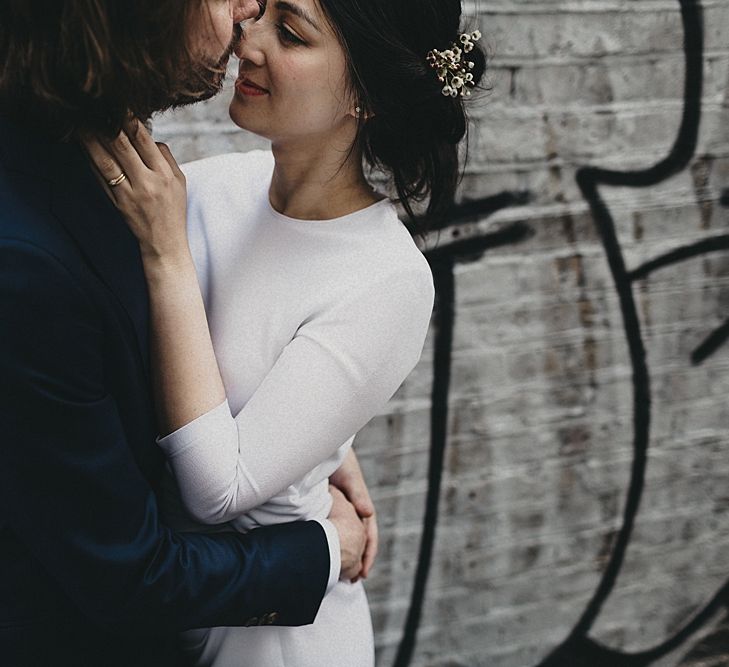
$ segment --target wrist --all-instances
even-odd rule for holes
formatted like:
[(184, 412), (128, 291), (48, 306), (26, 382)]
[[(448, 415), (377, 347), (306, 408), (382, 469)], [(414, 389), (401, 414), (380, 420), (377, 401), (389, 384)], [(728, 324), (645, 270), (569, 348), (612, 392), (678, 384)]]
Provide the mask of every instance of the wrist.
[(328, 519), (324, 519), (318, 521), (323, 528), (326, 535), (330, 558), (330, 566), (327, 586), (326, 591), (328, 593), (340, 579), (341, 571), (341, 548), (338, 530), (332, 521)]
[(148, 280), (164, 279), (168, 277), (175, 277), (179, 279), (180, 275), (188, 270), (194, 270), (194, 265), (189, 248), (186, 244), (184, 247), (173, 251), (169, 251), (161, 253), (157, 250), (140, 246), (143, 269)]

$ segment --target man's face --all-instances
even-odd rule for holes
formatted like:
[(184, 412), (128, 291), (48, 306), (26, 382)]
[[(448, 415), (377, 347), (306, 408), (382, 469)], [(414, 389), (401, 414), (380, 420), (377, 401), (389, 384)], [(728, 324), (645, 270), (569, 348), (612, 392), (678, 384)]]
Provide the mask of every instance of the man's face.
[(197, 102), (211, 97), (221, 90), (227, 62), (237, 45), (241, 35), (239, 24), (245, 20), (255, 18), (260, 15), (265, 7), (266, 0), (200, 0), (199, 5), (192, 10), (188, 24), (188, 36), (192, 54), (196, 60), (193, 72), (181, 72), (182, 87), (199, 95), (182, 94), (174, 105), (181, 105)]
[(204, 63), (217, 63), (231, 54), (235, 34), (234, 26), (244, 20), (254, 18), (260, 14), (262, 4), (255, 0), (201, 0), (198, 7), (192, 11), (188, 28), (193, 53)]

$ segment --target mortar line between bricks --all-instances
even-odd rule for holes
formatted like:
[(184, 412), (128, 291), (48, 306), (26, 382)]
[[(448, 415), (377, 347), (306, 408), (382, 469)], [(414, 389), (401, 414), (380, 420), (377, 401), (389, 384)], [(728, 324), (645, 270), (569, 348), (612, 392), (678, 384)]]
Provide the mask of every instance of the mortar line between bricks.
[[(465, 169), (465, 176), (501, 175), (508, 170), (514, 171), (517, 176), (530, 173), (539, 173), (551, 168), (559, 167), (577, 170), (583, 166), (587, 159), (582, 153), (572, 153), (564, 157), (541, 158), (526, 157), (510, 159), (483, 158), (477, 162), (473, 162)], [(602, 166), (606, 168), (612, 168), (619, 165), (631, 171), (641, 171), (648, 159), (662, 155), (661, 151), (651, 152), (640, 151), (626, 152), (606, 152), (600, 156)], [(710, 157), (717, 160), (725, 160), (729, 154), (729, 145), (712, 143), (707, 141), (699, 157)], [(637, 189), (626, 186), (618, 186), (604, 185), (608, 189), (622, 189), (637, 192)], [(682, 175), (677, 174), (674, 178)]]
[[(491, 70), (502, 69), (508, 70), (516, 66), (526, 69), (531, 68), (536, 69), (564, 65), (573, 65), (578, 66), (591, 65), (603, 67), (607, 65), (635, 64), (642, 65), (649, 63), (684, 62), (685, 57), (682, 52), (673, 49), (663, 51), (657, 50), (625, 53), (621, 52), (608, 53), (597, 55), (582, 55), (561, 56), (546, 54), (501, 54), (497, 52), (492, 55), (489, 66)], [(717, 65), (715, 61), (729, 56), (729, 48), (717, 48), (705, 50), (706, 64)]]
[[(503, 55), (496, 51), (492, 56), (491, 62), (496, 66), (511, 66), (526, 67), (531, 65), (537, 68), (543, 66), (576, 65), (589, 65), (600, 66), (626, 64), (636, 62), (641, 63), (661, 60), (665, 58), (669, 60), (678, 59), (676, 49), (667, 49), (663, 50), (655, 48), (649, 51), (636, 51), (578, 55), (580, 54), (560, 55), (554, 55), (542, 53), (514, 54)], [(714, 58), (728, 54), (729, 49), (722, 48), (708, 49), (705, 54), (707, 58)]]
[[(532, 206), (500, 210), (488, 218), (488, 226), (490, 230), (504, 222), (541, 220), (551, 217), (560, 217), (566, 215), (575, 215), (590, 214), (589, 206), (576, 200), (567, 204)], [(609, 200), (612, 210), (617, 213), (631, 212), (640, 206), (640, 210), (660, 211), (670, 208), (676, 208), (676, 206), (660, 205), (650, 207), (639, 205), (644, 203), (631, 198), (620, 199), (616, 197)], [(682, 200), (676, 204), (695, 207), (695, 203)], [(447, 227), (438, 231), (443, 235), (444, 230), (451, 229)], [(710, 200), (718, 203), (718, 196), (715, 200)], [(607, 190), (613, 189), (606, 185)]]
[[(558, 15), (563, 14), (637, 14), (658, 12), (676, 14), (681, 13), (675, 2), (668, 0), (631, 0), (627, 2), (620, 0), (615, 1), (605, 0), (598, 3), (588, 4), (581, 2), (567, 1), (559, 3), (551, 3), (529, 2), (529, 4), (513, 3), (500, 4), (497, 10), (484, 9), (484, 3), (478, 1), (466, 0), (463, 4), (464, 13), (478, 16), (540, 14)], [(725, 7), (724, 0), (702, 0), (702, 6), (704, 10), (721, 9)]]

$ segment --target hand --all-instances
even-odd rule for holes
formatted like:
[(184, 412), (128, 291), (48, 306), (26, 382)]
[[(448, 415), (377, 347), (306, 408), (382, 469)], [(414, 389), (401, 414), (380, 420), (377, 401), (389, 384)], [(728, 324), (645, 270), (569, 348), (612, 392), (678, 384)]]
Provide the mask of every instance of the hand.
[[(83, 143), (99, 175), (106, 193), (122, 214), (130, 228), (139, 241), (143, 259), (175, 258), (189, 254), (186, 230), (186, 187), (185, 178), (166, 145), (156, 143), (143, 125), (135, 119), (127, 123), (121, 133), (111, 143), (94, 137), (86, 137)], [(115, 185), (109, 183), (123, 174), (125, 178)]]
[(328, 518), (334, 525), (337, 530), (340, 539), (341, 561), (340, 579), (354, 579), (362, 569), (362, 559), (366, 541), (366, 534), (364, 525), (358, 516), (353, 506), (337, 488), (330, 485), (329, 489), (333, 499), (333, 504)]
[(339, 489), (353, 505), (365, 528), (366, 540), (361, 570), (354, 579), (355, 582), (360, 578), (367, 578), (376, 558), (378, 547), (378, 527), (375, 509), (354, 450), (350, 449), (340, 468), (330, 477), (330, 483)]

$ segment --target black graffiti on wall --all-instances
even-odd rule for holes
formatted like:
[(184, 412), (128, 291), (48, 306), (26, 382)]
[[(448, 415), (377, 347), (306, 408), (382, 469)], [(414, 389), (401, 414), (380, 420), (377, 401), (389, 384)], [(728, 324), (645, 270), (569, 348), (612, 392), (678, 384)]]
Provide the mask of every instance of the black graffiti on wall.
[[(688, 620), (675, 635), (650, 650), (628, 653), (602, 645), (589, 636), (604, 604), (613, 591), (629, 545), (644, 488), (651, 422), (651, 396), (649, 367), (633, 291), (634, 285), (658, 269), (710, 253), (729, 250), (729, 235), (718, 235), (671, 251), (632, 269), (626, 266), (613, 218), (600, 193), (600, 186), (643, 188), (654, 186), (687, 168), (695, 155), (702, 110), (704, 39), (703, 12), (698, 0), (679, 0), (684, 34), (685, 76), (683, 116), (678, 135), (668, 156), (650, 168), (637, 171), (617, 171), (588, 167), (578, 169), (576, 181), (587, 202), (604, 247), (618, 298), (633, 371), (633, 461), (621, 527), (613, 543), (609, 559), (595, 592), (568, 637), (541, 662), (539, 667), (562, 667), (574, 665), (597, 667), (646, 667), (685, 643), (687, 639), (708, 622), (722, 606), (729, 608), (729, 579), (703, 608)], [(432, 393), (431, 444), (426, 503), (419, 555), (407, 618), (395, 661), (395, 667), (409, 666), (415, 649), (436, 535), (444, 456), (446, 450), (452, 343), (455, 318), (454, 264), (476, 259), (488, 251), (524, 240), (532, 233), (527, 225), (515, 224), (490, 234), (452, 243), (426, 253), (433, 270), (436, 288), (434, 376)], [(473, 217), (480, 218), (503, 208), (526, 203), (524, 194), (504, 193), (498, 196), (456, 209), (447, 224), (455, 227)], [(694, 350), (690, 360), (694, 365), (702, 364), (729, 339), (728, 320), (712, 332)], [(729, 208), (728, 188), (721, 196), (720, 203)]]
[[(454, 242), (444, 247), (431, 250), (427, 255), (432, 270), (436, 292), (436, 303), (434, 311), (435, 344), (431, 420), (431, 444), (428, 475), (428, 489), (418, 563), (403, 638), (399, 646), (395, 665), (409, 665), (415, 647), (434, 547), (444, 459), (446, 449), (452, 344), (455, 319), (455, 291), (454, 268), (456, 262), (475, 261), (487, 251), (522, 241), (533, 233), (530, 227), (522, 223), (515, 223), (500, 230), (481, 237)], [(481, 218), (509, 206), (526, 203), (528, 197), (522, 193), (503, 193), (492, 198), (470, 203), (454, 210), (449, 220), (468, 221), (474, 217)]]

